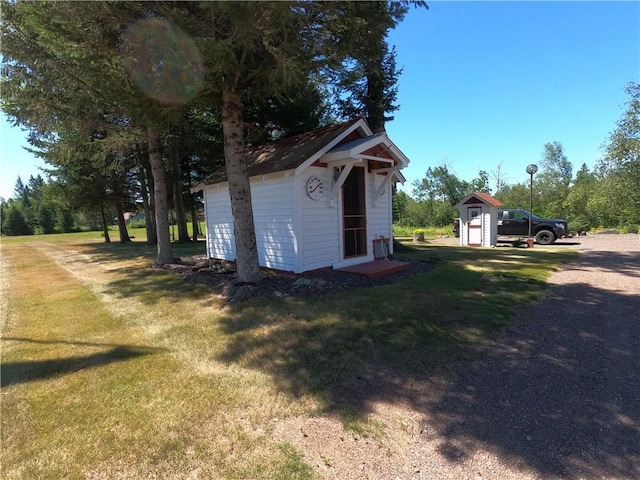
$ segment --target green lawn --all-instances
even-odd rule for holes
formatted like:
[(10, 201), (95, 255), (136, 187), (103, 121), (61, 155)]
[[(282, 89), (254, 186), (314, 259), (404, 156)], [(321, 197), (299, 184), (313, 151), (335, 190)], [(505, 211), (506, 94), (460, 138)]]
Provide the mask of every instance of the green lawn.
[[(186, 282), (169, 273), (148, 268), (153, 262), (156, 248), (146, 245), (140, 233), (131, 244), (102, 243), (99, 233), (2, 239), (3, 316), (2, 321), (2, 478), (80, 479), (85, 478), (255, 478), (294, 479), (314, 478), (315, 472), (300, 450), (281, 436), (277, 424), (291, 418), (338, 417), (346, 434), (365, 436), (384, 443), (383, 430), (398, 427), (377, 420), (372, 407), (382, 398), (411, 403), (411, 385), (432, 374), (450, 374), (457, 366), (482, 353), (523, 303), (543, 296), (547, 276), (576, 253), (555, 248), (517, 249), (513, 248), (477, 249), (429, 244), (407, 249), (401, 254), (433, 264), (434, 270), (393, 284), (321, 297), (258, 299), (228, 306), (205, 286)], [(175, 256), (204, 253), (204, 242), (174, 246)]]

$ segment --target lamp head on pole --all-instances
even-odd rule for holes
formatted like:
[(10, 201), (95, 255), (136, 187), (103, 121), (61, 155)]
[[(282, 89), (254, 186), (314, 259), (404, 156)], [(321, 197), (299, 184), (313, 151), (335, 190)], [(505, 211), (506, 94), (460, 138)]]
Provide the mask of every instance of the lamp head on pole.
[(530, 175), (532, 175), (536, 173), (538, 169), (537, 165), (533, 164), (529, 164), (526, 168), (526, 172)]

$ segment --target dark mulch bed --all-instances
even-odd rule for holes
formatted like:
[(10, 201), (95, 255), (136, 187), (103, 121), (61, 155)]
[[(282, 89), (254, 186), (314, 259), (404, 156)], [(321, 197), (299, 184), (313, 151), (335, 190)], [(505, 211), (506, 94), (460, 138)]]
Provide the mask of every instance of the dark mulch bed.
[(210, 286), (215, 292), (227, 298), (231, 303), (250, 297), (300, 297), (314, 295), (321, 295), (387, 284), (418, 274), (427, 272), (434, 268), (432, 264), (421, 261), (402, 259), (411, 263), (411, 267), (406, 270), (376, 278), (369, 279), (356, 274), (341, 272), (330, 269), (325, 269), (297, 274), (263, 268), (262, 273), (263, 281), (258, 285), (236, 285), (236, 275), (234, 262), (210, 261), (204, 256), (180, 258), (176, 263), (163, 265), (163, 269), (172, 271), (185, 280)]

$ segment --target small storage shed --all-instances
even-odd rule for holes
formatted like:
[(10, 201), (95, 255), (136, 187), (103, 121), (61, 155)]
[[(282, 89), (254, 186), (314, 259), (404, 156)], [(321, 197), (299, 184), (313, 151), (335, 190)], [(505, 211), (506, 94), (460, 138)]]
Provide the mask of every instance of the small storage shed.
[(497, 208), (503, 206), (503, 203), (487, 194), (480, 192), (476, 192), (464, 197), (455, 207), (460, 211), (460, 245), (477, 246), (487, 247), (496, 245), (497, 241)]
[[(298, 273), (326, 267), (342, 268), (373, 261), (382, 247), (387, 255), (393, 253), (392, 230), (392, 190), (396, 183), (406, 181), (400, 172), (410, 161), (384, 133), (374, 134), (363, 118), (357, 119), (247, 150), (245, 154), (250, 180), (259, 262), (263, 267)], [(234, 261), (236, 257), (233, 224), (226, 172), (223, 167), (191, 190), (204, 192), (207, 251), (209, 258)]]

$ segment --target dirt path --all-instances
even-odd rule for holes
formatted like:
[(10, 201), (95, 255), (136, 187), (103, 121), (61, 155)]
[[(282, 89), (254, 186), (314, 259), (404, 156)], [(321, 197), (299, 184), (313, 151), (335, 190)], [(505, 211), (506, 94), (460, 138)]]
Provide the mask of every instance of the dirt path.
[(638, 479), (640, 474), (640, 238), (636, 235), (605, 235), (562, 241), (556, 246), (581, 249), (582, 253), (577, 260), (552, 276), (550, 293), (542, 302), (524, 307), (520, 321), (496, 342), (495, 348), (449, 382), (436, 378), (415, 387), (416, 402), (409, 406), (381, 402), (374, 406), (372, 420), (386, 426), (377, 438), (361, 438), (344, 432), (338, 418), (290, 418), (279, 425), (278, 434), (304, 452), (305, 458), (323, 478), (348, 479), (468, 479), (473, 480)]
[[(580, 249), (582, 253), (577, 260), (552, 276), (550, 296), (522, 312), (522, 321), (503, 338), (491, 353), (474, 364), (472, 369), (461, 374), (441, 398), (427, 407), (425, 426), (434, 426), (441, 441), (438, 451), (450, 460), (450, 468), (460, 471), (460, 478), (629, 479), (640, 478), (640, 238), (636, 235), (602, 235), (561, 242), (557, 245)], [(431, 471), (422, 478), (444, 478), (443, 472)]]

